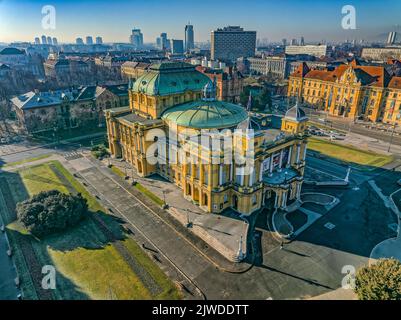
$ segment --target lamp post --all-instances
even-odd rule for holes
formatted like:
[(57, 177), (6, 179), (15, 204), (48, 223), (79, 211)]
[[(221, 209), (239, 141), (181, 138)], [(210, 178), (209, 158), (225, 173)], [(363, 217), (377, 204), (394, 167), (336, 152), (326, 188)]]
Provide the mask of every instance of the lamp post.
[(190, 223), (189, 212), (191, 210), (187, 209), (186, 208), (187, 218), (187, 223), (186, 227), (188, 228), (192, 228), (193, 225), (191, 221)]
[(164, 190), (162, 190), (163, 196), (163, 202), (162, 209), (167, 209), (168, 207), (168, 205), (166, 201), (166, 197), (165, 195), (166, 191)]

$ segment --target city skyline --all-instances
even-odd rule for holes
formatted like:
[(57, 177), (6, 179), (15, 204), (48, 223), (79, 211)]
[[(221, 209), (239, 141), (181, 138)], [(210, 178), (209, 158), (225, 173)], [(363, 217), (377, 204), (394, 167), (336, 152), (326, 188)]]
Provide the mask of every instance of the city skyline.
[[(386, 0), (378, 7), (371, 3), (360, 1), (352, 2), (356, 10), (357, 30), (345, 30), (341, 28), (342, 15), (341, 8), (348, 3), (336, 0), (329, 3), (310, 0), (300, 2), (291, 0), (281, 3), (254, 0), (250, 3), (239, 1), (222, 1), (218, 3), (207, 0), (203, 2), (202, 7), (211, 9), (199, 15), (199, 7), (180, 0), (169, 2), (154, 0), (149, 1), (144, 4), (138, 1), (119, 0), (118, 6), (126, 10), (112, 10), (116, 2), (88, 0), (84, 2), (55, 0), (52, 4), (56, 9), (56, 30), (44, 30), (41, 25), (42, 17), (42, 7), (49, 4), (45, 1), (27, 0), (18, 1), (4, 0), (0, 3), (0, 42), (27, 41), (33, 42), (35, 37), (39, 37), (43, 34), (58, 38), (60, 43), (73, 43), (77, 37), (84, 37), (89, 34), (102, 36), (104, 42), (126, 42), (132, 29), (139, 28), (144, 33), (144, 43), (154, 43), (156, 38), (162, 32), (167, 32), (169, 38), (185, 39), (185, 26), (189, 20), (194, 27), (196, 42), (210, 41), (211, 30), (229, 25), (239, 25), (246, 30), (255, 30), (259, 39), (277, 42), (284, 38), (290, 39), (304, 37), (306, 42), (317, 42), (324, 39), (331, 41), (339, 41), (347, 39), (375, 39), (395, 29), (397, 22), (397, 13), (401, 8), (401, 4)], [(165, 21), (169, 27), (165, 27), (160, 21)], [(163, 13), (162, 20), (157, 12)], [(377, 18), (386, 15), (384, 20)], [(395, 10), (389, 11), (389, 5)], [(285, 15), (277, 14), (285, 11)]]

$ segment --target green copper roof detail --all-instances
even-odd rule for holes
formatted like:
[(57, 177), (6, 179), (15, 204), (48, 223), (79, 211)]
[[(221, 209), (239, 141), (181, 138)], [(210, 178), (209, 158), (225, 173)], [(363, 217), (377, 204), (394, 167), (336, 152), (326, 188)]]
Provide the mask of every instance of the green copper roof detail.
[(143, 93), (147, 95), (158, 95), (160, 96), (186, 92), (184, 91), (201, 91), (204, 86), (210, 81), (207, 76), (196, 70), (194, 66), (187, 63), (179, 62), (164, 62), (159, 64), (153, 64), (148, 71), (138, 78), (132, 86), (133, 92)]
[(187, 103), (175, 106), (168, 109), (162, 114), (162, 119), (175, 123), (180, 126), (198, 129), (210, 129), (214, 128), (217, 129), (228, 128), (236, 126), (243, 121), (247, 119), (248, 115), (244, 108), (238, 105), (221, 101), (203, 101), (201, 100)]

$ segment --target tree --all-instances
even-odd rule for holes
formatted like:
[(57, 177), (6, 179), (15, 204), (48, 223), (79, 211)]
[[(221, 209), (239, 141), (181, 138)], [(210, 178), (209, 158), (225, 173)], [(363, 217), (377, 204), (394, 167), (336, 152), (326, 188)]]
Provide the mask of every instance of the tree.
[(94, 157), (98, 159), (101, 158), (105, 157), (105, 156), (109, 155), (109, 153), (105, 145), (106, 144), (100, 144), (93, 147), (92, 146), (91, 152)]
[(62, 193), (56, 190), (41, 192), (29, 199), (17, 204), (17, 215), (18, 219), (27, 229), (30, 232), (36, 236), (41, 237), (52, 233), (59, 232), (76, 225), (87, 215), (88, 209), (87, 201), (83, 198), (81, 194), (74, 195)]
[(356, 274), (355, 283), (355, 288), (354, 290), (360, 300), (401, 300), (401, 264), (398, 260), (392, 259), (380, 259), (377, 263), (370, 266), (361, 268)]

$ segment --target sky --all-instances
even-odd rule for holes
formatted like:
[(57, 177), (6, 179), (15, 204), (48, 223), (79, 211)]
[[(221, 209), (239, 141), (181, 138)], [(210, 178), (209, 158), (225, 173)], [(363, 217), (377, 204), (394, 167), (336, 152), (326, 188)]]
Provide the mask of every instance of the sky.
[[(145, 42), (155, 42), (156, 37), (162, 32), (167, 32), (169, 38), (184, 39), (184, 27), (189, 21), (194, 25), (195, 41), (209, 41), (211, 30), (229, 25), (239, 25), (248, 30), (257, 30), (257, 38), (272, 41), (280, 41), (284, 38), (288, 39), (304, 37), (306, 42), (316, 42), (324, 39), (335, 41), (350, 39), (372, 39), (398, 28), (397, 24), (401, 24), (401, 0), (349, 0), (345, 1), (335, 0), (241, 0), (89, 0), (0, 0), (0, 42), (25, 41), (33, 41), (36, 36), (46, 35), (58, 38), (59, 43), (74, 42), (77, 37), (85, 38), (87, 35), (102, 36), (104, 42), (127, 42), (132, 28), (141, 28)], [(343, 15), (341, 10), (344, 5), (354, 5), (356, 12), (356, 30), (344, 30), (341, 26)], [(54, 30), (43, 30), (42, 25), (42, 7), (46, 5), (53, 5), (56, 10), (56, 26)]]

